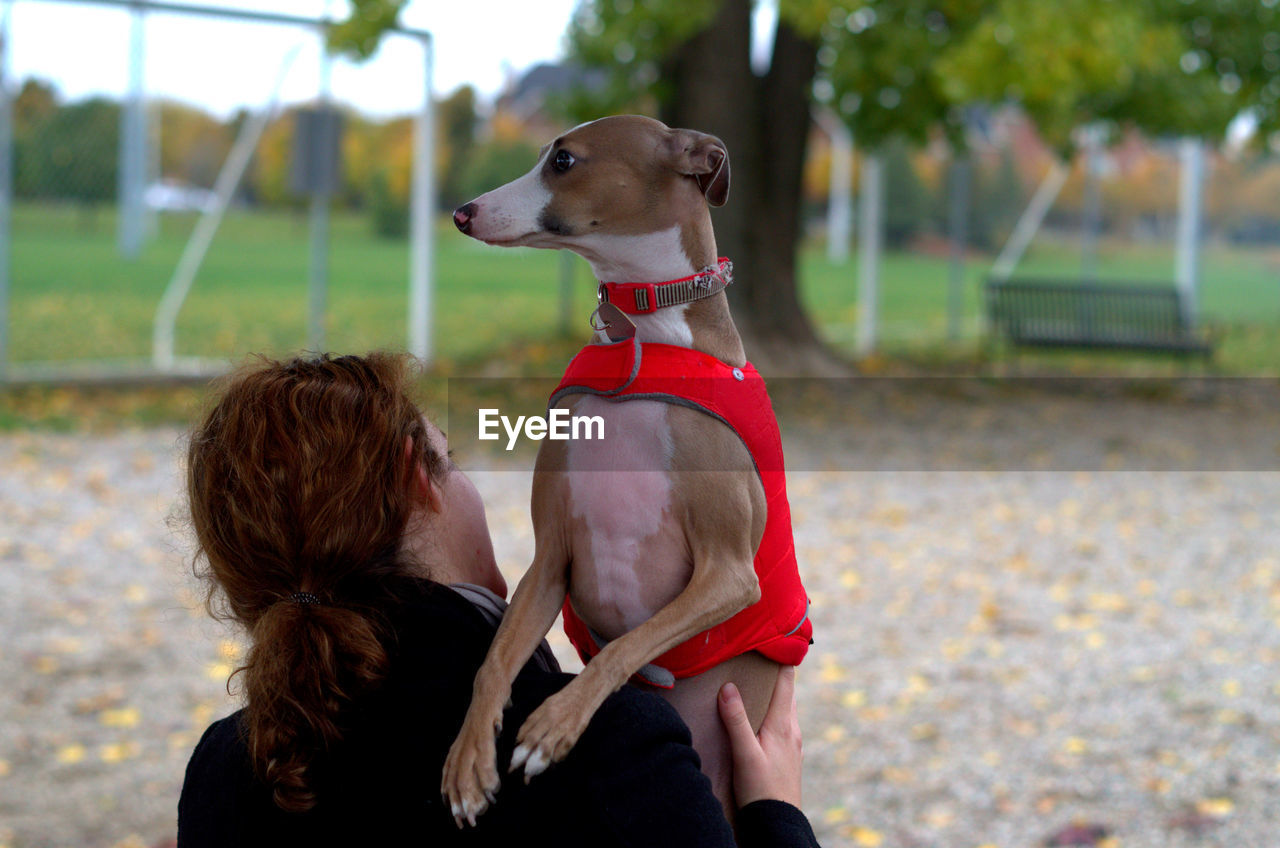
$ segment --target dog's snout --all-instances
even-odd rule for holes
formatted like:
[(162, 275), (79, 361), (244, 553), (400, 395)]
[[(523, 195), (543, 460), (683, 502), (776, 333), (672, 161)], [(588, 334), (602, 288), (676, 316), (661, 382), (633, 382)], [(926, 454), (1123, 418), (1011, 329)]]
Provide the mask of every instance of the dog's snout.
[(473, 201), (464, 205), (455, 210), (453, 217), (454, 223), (459, 230), (464, 233), (468, 233), (475, 216), (476, 207)]

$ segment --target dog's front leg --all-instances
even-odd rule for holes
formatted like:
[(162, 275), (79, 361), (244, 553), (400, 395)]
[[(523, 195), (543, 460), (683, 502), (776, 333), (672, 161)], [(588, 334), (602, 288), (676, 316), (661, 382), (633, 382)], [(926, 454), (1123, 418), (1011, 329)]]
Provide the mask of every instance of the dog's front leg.
[[(688, 639), (724, 620), (758, 600), (760, 596), (751, 557), (742, 560), (710, 563), (700, 573), (717, 575), (699, 580), (697, 569), (689, 585), (678, 597), (643, 624), (608, 644), (569, 685), (546, 700), (526, 721), (519, 732), (510, 770), (524, 766), (526, 781), (566, 755), (585, 729), (591, 717), (607, 697), (620, 688), (649, 661)], [(722, 603), (709, 606), (704, 603), (713, 594), (720, 595)]]
[(495, 737), (501, 731), (503, 711), (510, 696), (512, 682), (557, 619), (567, 591), (569, 550), (563, 530), (564, 524), (554, 514), (563, 474), (535, 474), (533, 497), (535, 552), (533, 563), (519, 583), (483, 663), (474, 680), (472, 698), (461, 728), (448, 754), (442, 773), (441, 792), (459, 826), (465, 818), (472, 826), (493, 801), (500, 784), (496, 761)]
[[(676, 512), (683, 513), (694, 566), (690, 582), (675, 598), (642, 624), (608, 644), (568, 686), (548, 699), (528, 718), (519, 732), (510, 770), (524, 766), (526, 781), (566, 755), (580, 736), (599, 705), (643, 666), (675, 646), (721, 622), (760, 599), (760, 589), (752, 562), (763, 522), (762, 499), (751, 483), (743, 485), (743, 475), (728, 475), (724, 485), (717, 487), (720, 497)], [(714, 474), (702, 472), (701, 483), (709, 483)]]

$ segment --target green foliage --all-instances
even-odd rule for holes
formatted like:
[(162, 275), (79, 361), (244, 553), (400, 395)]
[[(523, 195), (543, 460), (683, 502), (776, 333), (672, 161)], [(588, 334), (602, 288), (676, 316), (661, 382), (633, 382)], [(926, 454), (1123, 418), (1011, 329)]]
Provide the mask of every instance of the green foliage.
[(878, 146), (895, 136), (905, 136), (920, 143), (925, 140), (932, 129), (941, 126), (956, 143), (963, 136), (959, 107), (965, 101), (955, 99), (946, 84), (948, 75), (938, 67), (951, 50), (964, 41), (989, 4), (988, 0), (882, 0), (859, 4), (850, 12), (837, 5), (821, 29), (823, 46), (819, 53), (820, 70), (815, 92), (820, 101), (830, 103), (851, 127), (860, 143)]
[(929, 194), (913, 167), (910, 147), (900, 138), (889, 143), (884, 150), (885, 192), (885, 243), (892, 249), (904, 248), (917, 235), (927, 218), (930, 205)]
[(24, 82), (12, 105), (15, 137), (21, 137), (28, 134), (51, 116), (58, 106), (57, 92), (51, 84), (34, 78), (28, 78)]
[(115, 198), (117, 184), (117, 160), (120, 111), (119, 105), (103, 98), (92, 98), (55, 109), (15, 138), (17, 170), (14, 189), (19, 197), (44, 197), (79, 200), (89, 205)]
[[(1280, 0), (983, 0), (780, 0), (780, 20), (821, 44), (814, 93), (841, 114), (862, 144), (877, 146), (898, 135), (922, 141), (939, 128), (956, 144), (963, 140), (963, 109), (976, 104), (1019, 103), (1035, 121), (1045, 139), (1065, 155), (1071, 152), (1073, 130), (1093, 122), (1135, 127), (1151, 132), (1220, 136), (1232, 119), (1247, 110), (1262, 130), (1280, 140)], [(606, 91), (578, 103), (578, 113), (614, 111), (648, 98), (661, 103), (672, 93), (662, 78), (665, 58), (710, 21), (720, 0), (589, 0), (581, 5), (570, 31), (574, 59), (610, 73)]]
[(1072, 0), (1062, 3), (1028, 3), (1023, 0), (997, 0), (964, 41), (940, 60), (938, 67), (949, 97), (957, 103), (1017, 101), (1030, 114), (1046, 141), (1064, 153), (1070, 152), (1073, 130), (1080, 125), (1110, 118), (1128, 117), (1138, 124), (1146, 113), (1144, 103), (1134, 95), (1136, 80), (1160, 81), (1179, 54), (1179, 37), (1174, 25), (1150, 18), (1138, 5), (1102, 0)]
[[(955, 110), (931, 67), (939, 55), (972, 24), (987, 0), (871, 0), (850, 5), (834, 0), (780, 0), (779, 19), (802, 36), (821, 43), (815, 93), (819, 101), (832, 104), (854, 130), (860, 142), (877, 145), (898, 134), (923, 142), (929, 130), (940, 123), (955, 127)], [(609, 71), (609, 83), (603, 91), (590, 96), (583, 95), (575, 102), (574, 117), (622, 110), (647, 98), (664, 104), (673, 91), (663, 78), (663, 65), (668, 56), (709, 22), (721, 2), (744, 2), (748, 0), (638, 0), (594, 0), (581, 5), (569, 33), (574, 60)]]
[(479, 121), (476, 111), (476, 92), (471, 86), (467, 85), (459, 88), (438, 105), (438, 124), (442, 152), (448, 163), (440, 169), (439, 194), (439, 203), (442, 208), (452, 209), (469, 199), (462, 185), (462, 177), (476, 147), (476, 131)]
[(224, 123), (204, 110), (173, 101), (162, 101), (157, 104), (159, 127), (159, 139), (160, 172), (166, 178), (174, 178), (195, 185), (211, 188), (248, 113), (242, 109), (229, 121)]
[[(1257, 122), (1262, 135), (1280, 133), (1280, 2), (1272, 0), (1134, 0), (1151, 18), (1167, 21), (1180, 30), (1182, 52), (1175, 60), (1179, 73), (1170, 76), (1182, 83), (1159, 91), (1165, 100), (1154, 103), (1147, 122), (1159, 121), (1158, 107), (1162, 106), (1173, 116), (1172, 129), (1185, 132), (1189, 127), (1211, 135), (1219, 135), (1232, 118), (1246, 110)], [(1142, 81), (1145, 87), (1153, 87), (1152, 81)]]
[(533, 144), (521, 139), (489, 141), (476, 149), (465, 170), (460, 183), (465, 198), (470, 199), (513, 180), (529, 171), (537, 161), (539, 149)]
[(380, 237), (398, 239), (407, 236), (409, 223), (409, 205), (407, 201), (395, 197), (390, 189), (388, 175), (385, 168), (374, 173), (370, 178), (367, 190), (367, 203), (371, 218), (374, 233)]
[(605, 114), (637, 110), (637, 103), (647, 99), (662, 102), (672, 95), (662, 72), (663, 64), (672, 52), (708, 24), (722, 0), (595, 0), (580, 4), (570, 24), (569, 39), (575, 60), (588, 67), (602, 68), (608, 71), (606, 85), (598, 90), (578, 92), (563, 108), (572, 119), (581, 120)]
[(1280, 4), (1273, 0), (1072, 0), (1066, 3), (1034, 4), (1018, 0), (999, 0), (974, 29), (970, 37), (939, 64), (954, 101), (1019, 102), (1035, 120), (1043, 135), (1061, 150), (1069, 152), (1071, 131), (1079, 125), (1096, 122), (1136, 126), (1149, 133), (1221, 136), (1230, 122), (1243, 111), (1251, 112), (1264, 132), (1280, 131)]
[(29, 158), (34, 154), (33, 137), (40, 127), (50, 119), (58, 108), (57, 93), (51, 85), (35, 79), (27, 79), (13, 102), (14, 190), (18, 197), (28, 198), (36, 196), (39, 190), (35, 169)]
[(789, 25), (802, 35), (816, 39), (821, 36), (824, 26), (834, 18), (843, 18), (848, 11), (840, 0), (779, 0), (778, 7), (779, 20)]
[[(14, 99), (14, 193), (20, 199), (42, 198), (96, 203), (116, 197), (120, 105), (103, 99), (63, 105), (50, 85), (28, 78)], [(336, 206), (370, 209), (378, 232), (390, 236), (405, 233), (414, 149), (415, 117), (373, 119), (343, 108), (342, 177), (333, 199)], [(163, 99), (155, 104), (162, 142), (158, 151), (161, 178), (211, 188), (249, 114), (244, 109), (223, 120), (200, 108)], [(451, 209), (467, 198), (462, 183), (476, 145), (475, 91), (465, 86), (443, 100), (437, 113), (436, 170), (442, 208)], [(306, 200), (289, 192), (289, 177), (294, 157), (294, 110), (287, 110), (268, 125), (254, 152), (252, 165), (240, 185), (238, 199), (253, 205), (300, 208)]]
[(408, 0), (350, 0), (351, 14), (348, 19), (332, 27), (328, 34), (328, 46), (330, 51), (357, 60), (369, 59), (374, 53), (383, 35), (388, 31), (398, 26), (400, 13)]
[(1097, 122), (1139, 128), (1148, 133), (1221, 136), (1230, 122), (1244, 111), (1252, 112), (1264, 131), (1280, 130), (1280, 5), (1274, 0), (1072, 0), (1060, 3), (1029, 3), (1024, 0), (1000, 0), (989, 4), (967, 37), (939, 61), (937, 67), (952, 102), (1017, 102), (1029, 113), (1046, 139), (1065, 154), (1071, 152), (1071, 134), (1076, 127)]

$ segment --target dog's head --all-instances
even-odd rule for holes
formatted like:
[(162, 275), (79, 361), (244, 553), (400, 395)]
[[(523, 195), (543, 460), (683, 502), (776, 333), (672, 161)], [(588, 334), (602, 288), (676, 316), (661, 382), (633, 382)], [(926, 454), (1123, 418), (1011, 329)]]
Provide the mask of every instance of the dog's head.
[(537, 164), (529, 173), (458, 208), (453, 217), (461, 232), (494, 245), (569, 248), (596, 235), (637, 235), (664, 230), (707, 215), (707, 206), (722, 206), (728, 198), (730, 176), (729, 157), (724, 144), (717, 137), (690, 130), (669, 128), (661, 122), (642, 116), (617, 116), (582, 124), (543, 147)]

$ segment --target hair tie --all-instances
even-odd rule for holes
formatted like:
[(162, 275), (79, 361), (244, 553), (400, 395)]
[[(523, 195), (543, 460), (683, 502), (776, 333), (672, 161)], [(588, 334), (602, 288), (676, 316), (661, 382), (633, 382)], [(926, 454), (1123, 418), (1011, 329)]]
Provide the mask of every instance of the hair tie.
[(312, 593), (306, 592), (298, 592), (289, 596), (288, 600), (293, 603), (301, 605), (318, 605), (321, 603), (319, 597)]

